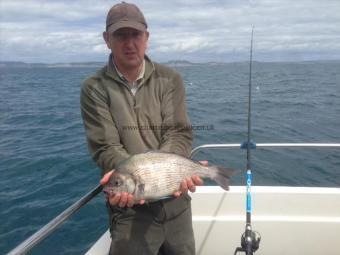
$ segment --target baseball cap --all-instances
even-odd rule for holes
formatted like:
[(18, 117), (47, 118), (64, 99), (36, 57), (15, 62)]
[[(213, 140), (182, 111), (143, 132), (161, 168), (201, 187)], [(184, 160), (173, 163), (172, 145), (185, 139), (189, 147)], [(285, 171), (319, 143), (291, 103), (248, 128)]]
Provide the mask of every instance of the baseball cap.
[(143, 14), (140, 10), (136, 5), (124, 2), (123, 2), (113, 6), (109, 11), (107, 16), (106, 23), (106, 31), (111, 32), (113, 32), (121, 28), (126, 27), (132, 28), (136, 29), (140, 31), (145, 31), (147, 28), (147, 24)]

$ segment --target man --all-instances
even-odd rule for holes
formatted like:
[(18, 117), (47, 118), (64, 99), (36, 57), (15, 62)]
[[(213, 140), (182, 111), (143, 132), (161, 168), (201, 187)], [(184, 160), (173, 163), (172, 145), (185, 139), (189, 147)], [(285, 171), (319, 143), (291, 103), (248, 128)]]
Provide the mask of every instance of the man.
[[(192, 140), (192, 131), (188, 128), (190, 124), (186, 111), (184, 86), (179, 74), (167, 67), (154, 63), (145, 55), (149, 34), (144, 16), (137, 6), (123, 2), (112, 7), (108, 13), (106, 23), (106, 30), (103, 34), (104, 39), (111, 52), (107, 66), (101, 69), (93, 76), (84, 82), (81, 93), (81, 109), (90, 153), (102, 171), (103, 178), (100, 183), (105, 184), (108, 180), (117, 164), (132, 155), (152, 150), (157, 150), (174, 153), (185, 156), (190, 156)], [(137, 204), (133, 204), (133, 196), (127, 193), (117, 194), (108, 197), (108, 207), (110, 219), (110, 228), (112, 240), (110, 254), (151, 254), (195, 254), (195, 247), (192, 226), (190, 198), (187, 194), (188, 189), (193, 192), (196, 185), (202, 185), (202, 181), (197, 175), (181, 182), (181, 189), (174, 194), (174, 198), (170, 198), (147, 204), (142, 200)]]

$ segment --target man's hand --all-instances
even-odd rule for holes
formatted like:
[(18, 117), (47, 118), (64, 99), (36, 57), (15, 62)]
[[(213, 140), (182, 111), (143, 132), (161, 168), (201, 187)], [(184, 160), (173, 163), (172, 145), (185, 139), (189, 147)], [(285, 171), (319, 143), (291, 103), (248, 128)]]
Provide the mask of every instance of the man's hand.
[[(196, 186), (201, 186), (203, 185), (203, 181), (202, 180), (199, 176), (195, 175), (194, 175), (189, 178), (187, 178), (181, 182), (180, 189), (180, 191), (176, 191), (174, 194), (175, 197), (179, 197), (181, 194), (186, 193), (187, 193), (189, 189), (191, 192), (195, 192), (196, 188)], [(208, 161), (199, 161), (200, 164), (206, 166), (208, 166)]]
[[(132, 194), (128, 194), (127, 192), (121, 192), (123, 193), (118, 193), (111, 195), (107, 195), (107, 198), (111, 206), (128, 207), (132, 207), (134, 204), (134, 198)], [(109, 180), (114, 171), (114, 170), (109, 171), (111, 172), (106, 173), (100, 181), (100, 183), (102, 186), (108, 183)], [(141, 205), (145, 203), (145, 200), (141, 199), (139, 202)]]

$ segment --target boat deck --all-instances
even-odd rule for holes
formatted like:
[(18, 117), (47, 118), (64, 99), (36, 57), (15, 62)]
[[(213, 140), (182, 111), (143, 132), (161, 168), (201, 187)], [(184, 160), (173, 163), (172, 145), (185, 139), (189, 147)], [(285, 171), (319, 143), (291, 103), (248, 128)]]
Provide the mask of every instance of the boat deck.
[[(340, 188), (281, 187), (259, 186), (253, 186), (252, 191), (254, 210), (252, 216), (252, 222), (253, 230), (259, 232), (262, 237), (259, 250), (255, 254), (296, 255), (307, 254), (311, 255), (332, 254), (340, 254)], [(196, 192), (192, 194), (193, 221), (196, 243), (197, 255), (218, 255), (233, 254), (236, 247), (240, 246), (240, 239), (245, 227), (245, 187), (231, 186), (229, 193), (216, 186), (205, 186), (197, 188)], [(110, 243), (109, 233), (107, 231), (86, 254), (107, 254)]]

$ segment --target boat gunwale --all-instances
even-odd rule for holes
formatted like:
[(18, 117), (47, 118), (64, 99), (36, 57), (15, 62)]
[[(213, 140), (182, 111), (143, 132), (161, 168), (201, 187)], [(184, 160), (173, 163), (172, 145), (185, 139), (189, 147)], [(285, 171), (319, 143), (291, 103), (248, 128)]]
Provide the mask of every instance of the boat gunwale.
[[(8, 253), (8, 255), (21, 254), (29, 252), (29, 251), (57, 229), (61, 224), (67, 220), (80, 209), (100, 193), (102, 189), (102, 185), (98, 185), (84, 196), (80, 199), (67, 208), (60, 214), (54, 218), (40, 229), (30, 236), (23, 241)], [(303, 147), (310, 148), (331, 148), (340, 149), (340, 143), (257, 143), (254, 148), (299, 148)], [(204, 144), (194, 148), (191, 152), (190, 158), (192, 158), (200, 151), (204, 149), (219, 149), (238, 148), (243, 149), (241, 144)], [(331, 188), (325, 188), (333, 190), (337, 188), (329, 187)], [(253, 192), (256, 186), (253, 186), (252, 188)], [(310, 187), (304, 187), (306, 191)], [(300, 188), (298, 187), (292, 187), (295, 188)], [(315, 187), (311, 187), (312, 189)], [(199, 188), (197, 191), (199, 192)], [(340, 187), (339, 192), (340, 194)]]

